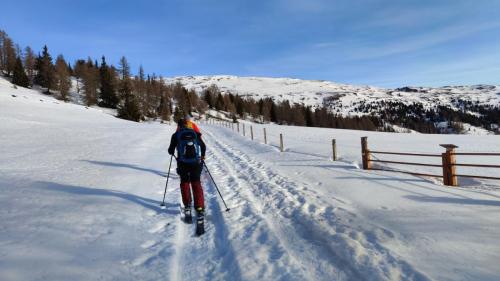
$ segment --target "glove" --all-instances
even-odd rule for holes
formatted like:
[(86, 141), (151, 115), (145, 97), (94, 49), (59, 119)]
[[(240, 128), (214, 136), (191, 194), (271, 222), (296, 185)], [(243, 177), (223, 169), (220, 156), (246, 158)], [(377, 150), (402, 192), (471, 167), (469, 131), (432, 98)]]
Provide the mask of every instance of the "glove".
[(204, 162), (205, 160), (205, 156), (201, 156), (200, 160), (202, 161), (200, 162)]

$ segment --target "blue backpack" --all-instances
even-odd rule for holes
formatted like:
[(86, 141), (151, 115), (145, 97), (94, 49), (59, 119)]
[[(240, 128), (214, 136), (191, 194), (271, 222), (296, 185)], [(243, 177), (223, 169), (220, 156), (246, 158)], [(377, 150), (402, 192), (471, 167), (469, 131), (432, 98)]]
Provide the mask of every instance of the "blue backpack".
[(178, 156), (178, 160), (185, 163), (198, 163), (201, 158), (201, 149), (199, 143), (197, 134), (194, 130), (187, 128), (183, 128), (177, 132), (177, 139), (178, 143), (177, 148)]

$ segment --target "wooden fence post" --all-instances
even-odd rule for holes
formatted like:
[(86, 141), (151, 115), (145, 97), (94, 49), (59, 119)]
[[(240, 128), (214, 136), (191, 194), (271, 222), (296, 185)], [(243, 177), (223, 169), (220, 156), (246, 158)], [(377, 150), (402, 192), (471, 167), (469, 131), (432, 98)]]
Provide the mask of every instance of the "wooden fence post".
[(265, 144), (267, 144), (267, 141), (266, 128), (263, 128), (264, 140)]
[(251, 135), (251, 140), (255, 139), (254, 138), (253, 131), (253, 126), (250, 127)]
[(282, 133), (280, 133), (280, 151), (283, 152), (284, 150), (283, 137)]
[(448, 170), (449, 165), (448, 164), (447, 157), (446, 153), (442, 153), (442, 161), (443, 185), (449, 186), (449, 168)]
[(446, 149), (446, 153), (442, 153), (443, 176), (443, 184), (449, 186), (458, 186), (458, 180), (456, 174), (456, 165), (455, 167), (456, 162), (455, 149), (459, 147), (458, 146), (451, 144), (441, 144), (440, 146), (444, 147)]
[(337, 156), (336, 141), (335, 139), (332, 139), (332, 157), (333, 161), (336, 161), (337, 160)]
[(371, 161), (371, 156), (368, 147), (368, 143), (367, 138), (369, 137), (361, 137), (362, 155), (362, 161), (363, 169), (366, 170), (370, 170), (371, 168), (371, 164), (370, 159)]
[(242, 126), (243, 124), (243, 136), (246, 136), (245, 129), (245, 125), (243, 122)]

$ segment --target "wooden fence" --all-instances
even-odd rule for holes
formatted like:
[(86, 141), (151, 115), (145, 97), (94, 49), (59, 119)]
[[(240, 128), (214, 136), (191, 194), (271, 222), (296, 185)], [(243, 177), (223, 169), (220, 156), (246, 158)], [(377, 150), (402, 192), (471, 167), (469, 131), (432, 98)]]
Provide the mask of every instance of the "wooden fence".
[[(362, 159), (363, 169), (368, 170), (378, 170), (403, 173), (421, 176), (425, 176), (441, 178), (443, 179), (443, 184), (449, 186), (458, 186), (458, 177), (477, 178), (495, 180), (500, 180), (500, 177), (496, 177), (473, 175), (458, 174), (456, 170), (459, 167), (493, 168), (500, 168), (500, 165), (475, 164), (465, 163), (457, 163), (456, 158), (457, 155), (466, 156), (500, 156), (500, 153), (476, 153), (456, 152), (455, 150), (458, 146), (451, 144), (441, 144), (442, 147), (445, 148), (445, 152), (439, 154), (417, 153), (395, 152), (370, 150), (368, 147), (368, 141), (367, 137), (361, 137)], [(415, 166), (436, 167), (441, 168), (442, 174), (440, 175), (416, 172), (403, 171), (384, 168), (374, 168), (372, 163), (384, 163), (391, 164)], [(387, 160), (373, 159), (372, 155), (377, 155), (395, 155), (411, 157), (428, 157), (441, 158), (441, 164), (435, 164), (414, 162), (392, 161)]]
[[(486, 179), (493, 180), (500, 180), (500, 177), (485, 176), (464, 174), (457, 173), (457, 167), (494, 168), (500, 168), (500, 165), (463, 163), (457, 163), (456, 156), (500, 156), (500, 153), (478, 153), (456, 152), (457, 145), (449, 144), (440, 144), (446, 150), (442, 153), (420, 153), (398, 152), (370, 150), (368, 146), (368, 137), (361, 137), (361, 144), (362, 166), (364, 170), (376, 170), (403, 173), (420, 176), (434, 177), (443, 179), (443, 184), (449, 186), (458, 186), (458, 177)], [(442, 174), (432, 174), (424, 172), (412, 171), (405, 171), (392, 169), (381, 167), (373, 167), (373, 163), (382, 163), (400, 165), (440, 168)], [(417, 157), (440, 158), (440, 164), (423, 163), (412, 161), (399, 161), (374, 159), (373, 155), (391, 155), (404, 156), (408, 158)], [(235, 127), (233, 123), (223, 120), (213, 120), (209, 119), (206, 123), (215, 124), (235, 130), (240, 134), (240, 123), (236, 123)], [(336, 140), (332, 138), (332, 160), (337, 161), (337, 147)], [(284, 137), (282, 133), (279, 134), (279, 148), (281, 152), (285, 152), (284, 145)], [(263, 136), (265, 145), (268, 141), (266, 128), (263, 128)], [(250, 138), (254, 141), (254, 135), (253, 126), (250, 126)], [(245, 124), (242, 122), (242, 134), (246, 137), (246, 131)]]

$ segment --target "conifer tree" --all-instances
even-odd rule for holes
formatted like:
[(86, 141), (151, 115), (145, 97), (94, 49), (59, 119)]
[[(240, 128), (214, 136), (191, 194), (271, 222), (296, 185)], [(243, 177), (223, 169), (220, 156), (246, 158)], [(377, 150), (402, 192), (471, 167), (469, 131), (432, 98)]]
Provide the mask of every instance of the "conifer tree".
[(81, 70), (78, 66), (78, 72), (82, 73), (78, 75), (82, 75), (83, 90), (85, 97), (85, 102), (88, 107), (92, 105), (97, 104), (97, 90), (99, 87), (99, 75), (98, 71), (95, 67), (90, 58), (88, 58), (87, 62), (82, 65)]
[(24, 64), (27, 75), (29, 79), (29, 85), (32, 86), (34, 81), (35, 75), (35, 70), (36, 58), (34, 53), (32, 49), (29, 46), (25, 48), (24, 57)]
[(118, 108), (118, 117), (129, 120), (138, 122), (142, 119), (142, 115), (140, 111), (136, 97), (133, 94), (132, 84), (130, 76), (130, 67), (125, 57), (120, 58), (120, 70), (119, 68), (121, 79), (119, 88), (119, 92), (123, 100), (123, 104)]
[[(151, 115), (151, 110), (149, 106), (151, 102), (150, 98), (148, 94), (149, 90), (146, 81), (143, 67), (140, 65), (138, 74), (133, 81), (133, 86), (135, 93), (136, 99), (140, 108), (142, 112), (144, 112), (146, 116)], [(148, 84), (152, 83), (151, 82), (149, 78)]]
[(166, 95), (162, 95), (160, 101), (159, 110), (161, 119), (166, 121), (170, 121), (171, 115), (172, 115), (171, 110), (171, 105), (170, 98)]
[(1, 75), (5, 67), (4, 58), (4, 50), (3, 52), (4, 39), (6, 35), (6, 33), (2, 30), (0, 28), (0, 73)]
[(102, 56), (102, 60), (101, 65), (99, 69), (100, 89), (100, 105), (106, 107), (112, 108), (116, 108), (119, 102), (119, 99), (116, 92), (115, 79), (115, 75), (113, 70), (107, 64), (104, 56)]
[(77, 92), (79, 95), (80, 91), (80, 82), (83, 78), (86, 67), (85, 62), (85, 60), (79, 59), (74, 63), (73, 72), (74, 75), (76, 79), (76, 86)]
[(17, 57), (15, 66), (13, 72), (13, 74), (12, 83), (19, 86), (24, 87), (28, 87), (29, 85), (29, 80), (27, 76), (23, 67), (22, 62), (20, 57)]
[(215, 109), (218, 110), (224, 110), (224, 99), (221, 93), (220, 92), (217, 94), (217, 98), (215, 104)]
[(185, 114), (183, 109), (182, 107), (178, 105), (177, 107), (176, 105), (173, 116), (175, 122), (177, 122), (181, 119), (184, 118)]
[(42, 55), (37, 58), (36, 66), (37, 74), (35, 78), (35, 83), (43, 87), (47, 88), (47, 93), (50, 93), (50, 89), (54, 88), (54, 67), (52, 63), (52, 59), (49, 53), (46, 44), (43, 49)]
[(60, 99), (67, 101), (68, 99), (69, 91), (71, 87), (71, 81), (66, 61), (62, 55), (59, 55), (56, 60), (55, 70), (56, 72), (55, 78), (56, 82), (56, 88), (59, 92), (60, 96)]
[(16, 50), (15, 50), (13, 41), (8, 36), (4, 31), (1, 35), (0, 33), (1, 39), (0, 37), (2, 52), (2, 56), (0, 59), (2, 61), (1, 66), (2, 64), (2, 69), (7, 76), (12, 76), (16, 63)]
[(74, 76), (74, 72), (70, 63), (68, 62), (67, 64), (67, 68), (70, 76)]

